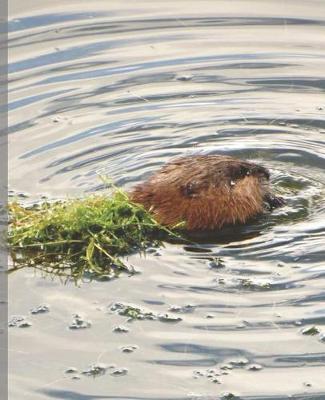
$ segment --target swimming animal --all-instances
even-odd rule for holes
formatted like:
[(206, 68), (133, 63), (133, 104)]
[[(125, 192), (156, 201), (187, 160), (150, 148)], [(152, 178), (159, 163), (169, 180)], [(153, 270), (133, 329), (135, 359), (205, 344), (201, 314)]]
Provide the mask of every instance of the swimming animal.
[(144, 182), (137, 185), (129, 194), (132, 201), (142, 205), (151, 212), (157, 221), (163, 225), (171, 227), (183, 222), (186, 230), (212, 230), (219, 229), (226, 225), (244, 223), (253, 217), (284, 204), (283, 198), (274, 195), (269, 184), (270, 174), (267, 168), (251, 162), (245, 161), (228, 156), (220, 155), (198, 155), (194, 156), (186, 156), (173, 160), (165, 165)]

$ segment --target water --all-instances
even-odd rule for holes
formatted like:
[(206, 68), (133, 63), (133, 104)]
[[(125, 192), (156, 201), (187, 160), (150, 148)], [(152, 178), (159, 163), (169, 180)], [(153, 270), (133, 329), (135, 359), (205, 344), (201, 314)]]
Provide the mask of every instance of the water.
[[(325, 7), (323, 1), (186, 1), (170, 2), (141, 0), (136, 2), (35, 1), (27, 7), (15, 0), (11, 6), (10, 33), (10, 185), (13, 192), (35, 200), (45, 195), (51, 198), (62, 198), (103, 190), (98, 174), (107, 174), (126, 190), (146, 177), (173, 156), (195, 153), (228, 154), (258, 162), (271, 168), (272, 182), (286, 197), (288, 205), (269, 216), (259, 218), (247, 225), (196, 238), (197, 246), (170, 244), (145, 256), (135, 255), (128, 259), (140, 273), (105, 282), (84, 282), (79, 288), (43, 278), (29, 270), (10, 275), (10, 316), (23, 315), (32, 326), (10, 328), (10, 399), (86, 399), (218, 399), (227, 391), (247, 400), (325, 399), (325, 307), (324, 225), (325, 149), (324, 45)], [(131, 322), (109, 309), (114, 302), (132, 305), (153, 313), (180, 317), (182, 321), (138, 320)], [(103, 364), (96, 379), (81, 373), (96, 363)], [(77, 313), (85, 329), (68, 329)], [(31, 314), (30, 309), (46, 304), (49, 312)], [(316, 335), (303, 334), (302, 330), (316, 326)], [(112, 332), (119, 325), (129, 328), (127, 333)], [(123, 352), (121, 346), (137, 346), (130, 352)]]

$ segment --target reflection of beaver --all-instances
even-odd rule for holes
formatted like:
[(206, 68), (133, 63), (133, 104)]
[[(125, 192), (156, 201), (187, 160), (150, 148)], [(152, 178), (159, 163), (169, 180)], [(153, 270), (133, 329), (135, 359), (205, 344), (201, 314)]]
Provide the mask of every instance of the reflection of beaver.
[(283, 199), (275, 196), (271, 193), (268, 182), (269, 178), (269, 171), (261, 166), (227, 156), (213, 155), (198, 155), (179, 158), (167, 164), (145, 182), (136, 186), (130, 194), (131, 200), (142, 205), (153, 213), (158, 222), (164, 225), (172, 226), (184, 221), (188, 230), (198, 230), (217, 229), (226, 224), (244, 223), (250, 218), (261, 213), (267, 208), (271, 209), (280, 206), (284, 203)]

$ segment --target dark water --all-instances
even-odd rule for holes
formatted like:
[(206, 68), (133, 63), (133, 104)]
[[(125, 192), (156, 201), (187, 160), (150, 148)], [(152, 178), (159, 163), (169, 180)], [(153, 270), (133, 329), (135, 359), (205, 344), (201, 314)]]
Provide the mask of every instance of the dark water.
[[(258, 162), (271, 168), (273, 185), (287, 198), (287, 206), (244, 226), (198, 238), (195, 246), (170, 244), (145, 256), (135, 255), (128, 259), (141, 274), (112, 281), (85, 283), (78, 287), (43, 278), (28, 270), (10, 276), (10, 315), (24, 315), (31, 326), (10, 328), (10, 399), (51, 399), (80, 400), (115, 399), (220, 399), (227, 391), (247, 400), (325, 400), (325, 266), (324, 262), (325, 114), (325, 3), (321, 1), (157, 1), (34, 2), (27, 5), (15, 0), (11, 5), (10, 36), (10, 184), (14, 193), (27, 193), (32, 200), (45, 196), (61, 198), (102, 190), (99, 174), (107, 174), (125, 189), (140, 181), (173, 156), (195, 153), (232, 155)], [(129, 322), (110, 307), (115, 302), (132, 305), (154, 314), (156, 319)], [(68, 329), (75, 313), (82, 314), (84, 329)], [(81, 373), (97, 362), (101, 364), (96, 378)], [(49, 312), (31, 314), (30, 309), (45, 304), (49, 305)], [(166, 313), (182, 320), (170, 321), (159, 315)], [(112, 332), (119, 325), (127, 327), (129, 332)], [(123, 352), (121, 347), (135, 345), (131, 352)], [(64, 373), (70, 367), (76, 368), (70, 373)]]

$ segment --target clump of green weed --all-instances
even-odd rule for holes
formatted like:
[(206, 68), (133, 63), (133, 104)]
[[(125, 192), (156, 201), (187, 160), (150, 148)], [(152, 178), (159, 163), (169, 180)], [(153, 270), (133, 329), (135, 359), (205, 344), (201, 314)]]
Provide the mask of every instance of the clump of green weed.
[(125, 192), (117, 189), (111, 196), (105, 195), (95, 195), (82, 199), (77, 199), (50, 203), (46, 202), (32, 207), (25, 207), (15, 202), (9, 205), (10, 222), (9, 227), (9, 242), (11, 255), (14, 263), (14, 269), (25, 267), (32, 267), (55, 275), (71, 277), (76, 280), (85, 275), (100, 277), (107, 276), (128, 268), (121, 257), (136, 251), (145, 249), (148, 245), (159, 245), (164, 238), (177, 235), (159, 224), (148, 211), (141, 206), (131, 202)]

